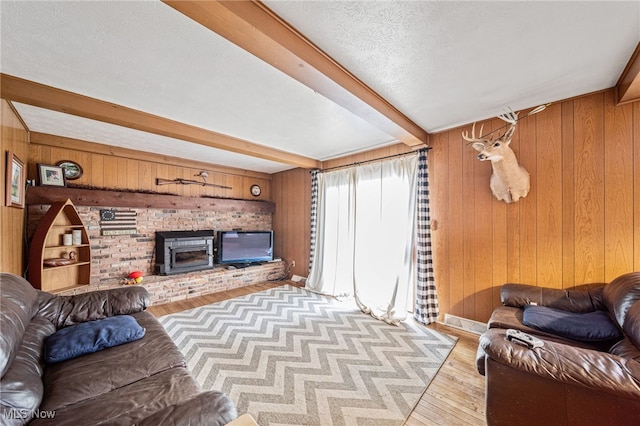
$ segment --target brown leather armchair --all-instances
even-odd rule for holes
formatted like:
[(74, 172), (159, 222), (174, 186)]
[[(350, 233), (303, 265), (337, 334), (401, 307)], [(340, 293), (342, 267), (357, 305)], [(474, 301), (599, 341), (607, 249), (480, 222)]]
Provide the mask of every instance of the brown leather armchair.
[[(480, 338), (477, 361), (479, 373), (486, 375), (486, 416), (488, 425), (635, 425), (640, 423), (640, 271), (620, 276), (609, 284), (586, 291), (567, 291), (509, 283), (501, 288), (502, 306), (494, 311), (488, 325), (488, 329)], [(621, 332), (619, 338), (597, 341), (583, 341), (527, 326), (523, 321), (524, 312), (528, 306), (545, 306), (579, 314), (604, 311)], [(541, 340), (543, 347), (529, 348), (506, 339), (506, 329), (519, 329)]]

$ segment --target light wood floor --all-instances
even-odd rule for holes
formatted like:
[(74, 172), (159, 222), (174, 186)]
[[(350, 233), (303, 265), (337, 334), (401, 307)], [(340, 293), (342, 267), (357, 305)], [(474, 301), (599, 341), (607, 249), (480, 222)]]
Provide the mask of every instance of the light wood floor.
[[(433, 324), (429, 327), (441, 332), (458, 337), (458, 342), (436, 376), (430, 384), (405, 423), (408, 426), (437, 425), (486, 425), (484, 406), (485, 396), (484, 377), (478, 374), (475, 365), (475, 356), (479, 336), (439, 324)], [(237, 289), (221, 292), (163, 305), (152, 306), (148, 310), (157, 317), (240, 296), (280, 286), (285, 284), (296, 285), (288, 280), (283, 282), (258, 284)]]

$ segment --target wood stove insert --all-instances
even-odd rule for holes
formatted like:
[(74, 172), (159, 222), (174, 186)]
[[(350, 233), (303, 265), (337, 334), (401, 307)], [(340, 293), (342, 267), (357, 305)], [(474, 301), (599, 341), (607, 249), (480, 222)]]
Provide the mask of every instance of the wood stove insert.
[(180, 231), (156, 232), (156, 258), (155, 273), (161, 275), (169, 275), (196, 271), (201, 270), (212, 269), (214, 265), (214, 230), (201, 230), (197, 231)]

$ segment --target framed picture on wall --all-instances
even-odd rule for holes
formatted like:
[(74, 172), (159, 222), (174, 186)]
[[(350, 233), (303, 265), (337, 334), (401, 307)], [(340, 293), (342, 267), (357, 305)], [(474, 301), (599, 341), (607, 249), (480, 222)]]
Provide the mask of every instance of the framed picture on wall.
[(63, 168), (66, 180), (72, 180), (79, 179), (83, 174), (83, 170), (81, 166), (77, 163), (73, 161), (68, 160), (64, 160), (56, 163), (56, 165)]
[(64, 169), (58, 166), (42, 164), (37, 164), (37, 169), (38, 185), (43, 186), (52, 186), (65, 187), (65, 178)]
[(24, 164), (18, 157), (14, 155), (12, 151), (7, 151), (6, 177), (5, 192), (5, 205), (11, 207), (24, 208), (25, 198), (25, 171)]

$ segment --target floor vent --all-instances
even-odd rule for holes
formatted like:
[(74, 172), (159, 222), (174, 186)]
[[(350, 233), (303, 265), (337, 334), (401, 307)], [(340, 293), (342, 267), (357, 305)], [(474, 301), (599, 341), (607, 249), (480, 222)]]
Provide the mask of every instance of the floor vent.
[(479, 335), (485, 332), (487, 328), (487, 324), (472, 320), (463, 318), (448, 314), (445, 314), (444, 325), (470, 332)]

